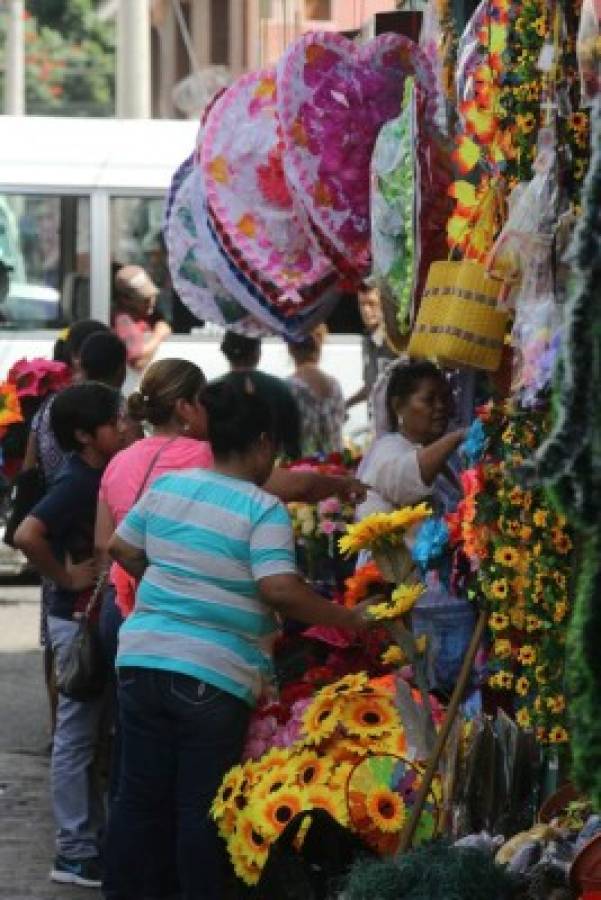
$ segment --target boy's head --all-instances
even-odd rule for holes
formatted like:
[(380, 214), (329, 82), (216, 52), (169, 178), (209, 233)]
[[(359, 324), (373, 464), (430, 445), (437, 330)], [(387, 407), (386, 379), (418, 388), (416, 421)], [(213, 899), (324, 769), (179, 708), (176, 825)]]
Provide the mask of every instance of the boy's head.
[(360, 315), (366, 331), (370, 334), (378, 329), (383, 323), (383, 315), (380, 294), (377, 287), (369, 281), (362, 284), (358, 292), (358, 303)]
[(118, 389), (122, 387), (126, 377), (126, 360), (127, 352), (125, 343), (116, 335), (111, 332), (98, 332), (88, 336), (81, 347), (80, 358), (81, 369), (85, 380), (99, 382)]
[(117, 306), (130, 315), (143, 318), (150, 316), (154, 310), (159, 290), (145, 270), (141, 266), (133, 265), (126, 265), (118, 270), (115, 276), (114, 287), (115, 301)]
[(53, 401), (50, 414), (51, 427), (62, 450), (80, 453), (90, 450), (99, 462), (106, 462), (119, 450), (123, 447), (123, 427), (120, 415), (121, 397), (114, 388), (95, 382), (84, 382), (67, 388), (59, 393)]

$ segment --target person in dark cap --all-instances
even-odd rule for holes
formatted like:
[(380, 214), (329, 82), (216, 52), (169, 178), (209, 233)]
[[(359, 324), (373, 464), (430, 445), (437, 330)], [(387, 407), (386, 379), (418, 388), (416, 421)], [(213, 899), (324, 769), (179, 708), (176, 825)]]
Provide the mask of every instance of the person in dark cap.
[(139, 372), (143, 371), (152, 359), (162, 341), (171, 334), (171, 327), (157, 307), (158, 288), (143, 268), (136, 265), (127, 265), (117, 271), (114, 282), (114, 301), (112, 317), (113, 330), (126, 343), (128, 364)]
[(277, 377), (257, 370), (261, 355), (261, 339), (247, 337), (232, 331), (226, 331), (220, 348), (229, 363), (231, 372), (245, 382), (247, 389), (252, 385), (252, 391), (263, 398), (269, 405), (274, 421), (276, 441), (281, 451), (290, 459), (297, 459), (301, 452), (301, 434), (299, 409), (294, 396), (284, 381)]

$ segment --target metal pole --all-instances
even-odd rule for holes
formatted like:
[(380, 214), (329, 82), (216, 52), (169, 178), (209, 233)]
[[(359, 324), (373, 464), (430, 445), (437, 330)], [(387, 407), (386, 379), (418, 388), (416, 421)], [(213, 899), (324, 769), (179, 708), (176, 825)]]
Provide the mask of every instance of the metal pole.
[(148, 0), (120, 0), (118, 16), (117, 51), (117, 118), (151, 118), (151, 93), (150, 6)]
[(6, 114), (18, 116), (25, 115), (25, 64), (24, 41), (24, 0), (8, 0), (8, 20), (5, 53), (5, 98), (4, 105)]

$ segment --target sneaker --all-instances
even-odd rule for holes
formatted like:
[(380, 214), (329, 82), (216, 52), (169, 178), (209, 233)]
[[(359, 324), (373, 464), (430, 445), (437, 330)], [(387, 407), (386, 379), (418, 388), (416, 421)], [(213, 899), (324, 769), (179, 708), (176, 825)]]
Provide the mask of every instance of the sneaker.
[(53, 868), (50, 874), (50, 880), (58, 883), (71, 884), (93, 888), (100, 888), (102, 881), (102, 873), (98, 858), (72, 859), (60, 855), (55, 858)]

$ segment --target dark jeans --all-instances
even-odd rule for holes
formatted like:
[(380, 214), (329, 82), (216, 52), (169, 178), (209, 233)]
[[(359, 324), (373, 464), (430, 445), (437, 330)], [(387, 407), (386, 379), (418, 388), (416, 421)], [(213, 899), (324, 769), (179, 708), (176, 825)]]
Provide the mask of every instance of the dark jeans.
[(111, 750), (109, 781), (108, 790), (109, 812), (116, 795), (120, 776), (121, 740), (117, 693), (117, 682), (115, 668), (115, 661), (117, 653), (119, 630), (124, 620), (120, 610), (115, 601), (116, 592), (113, 584), (108, 584), (103, 592), (98, 625), (99, 636), (109, 675), (110, 690), (108, 724), (112, 738), (110, 742)]
[(186, 675), (153, 669), (123, 668), (118, 672), (122, 741), (122, 766), (118, 797), (110, 817), (107, 842), (104, 893), (107, 900), (142, 900), (146, 895), (144, 885), (155, 884), (163, 893), (165, 873), (170, 871), (171, 848), (165, 846), (165, 818), (175, 806), (177, 867), (183, 900), (223, 900), (221, 877), (223, 847), (208, 811), (224, 774), (240, 758), (250, 713), (249, 707), (236, 697)]

